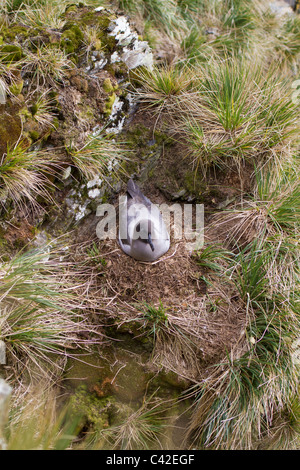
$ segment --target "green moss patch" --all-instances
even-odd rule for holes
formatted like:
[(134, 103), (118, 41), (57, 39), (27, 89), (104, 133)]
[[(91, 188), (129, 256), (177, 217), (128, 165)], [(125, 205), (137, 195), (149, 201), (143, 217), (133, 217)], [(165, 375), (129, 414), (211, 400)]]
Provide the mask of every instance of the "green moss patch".
[(5, 45), (0, 46), (0, 61), (4, 62), (5, 63), (9, 63), (17, 61), (21, 59), (23, 55), (22, 50), (20, 46), (14, 45), (5, 44)]
[(68, 54), (73, 53), (79, 49), (82, 43), (82, 41), (84, 36), (80, 28), (76, 23), (71, 23), (69, 22), (64, 26), (63, 31), (61, 38), (61, 44), (64, 49)]

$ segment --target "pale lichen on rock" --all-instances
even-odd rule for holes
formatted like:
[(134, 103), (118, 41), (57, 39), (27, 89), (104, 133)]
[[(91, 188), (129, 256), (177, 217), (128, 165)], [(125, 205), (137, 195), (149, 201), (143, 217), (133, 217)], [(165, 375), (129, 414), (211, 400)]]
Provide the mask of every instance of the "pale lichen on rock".
[(148, 42), (139, 40), (137, 33), (131, 30), (129, 22), (125, 16), (121, 16), (114, 20), (113, 20), (109, 27), (110, 35), (115, 37), (118, 45), (121, 49), (120, 53), (116, 51), (111, 55), (111, 63), (119, 62), (121, 61), (125, 63), (129, 69), (133, 69), (139, 66), (144, 66), (149, 68), (153, 68), (153, 55)]

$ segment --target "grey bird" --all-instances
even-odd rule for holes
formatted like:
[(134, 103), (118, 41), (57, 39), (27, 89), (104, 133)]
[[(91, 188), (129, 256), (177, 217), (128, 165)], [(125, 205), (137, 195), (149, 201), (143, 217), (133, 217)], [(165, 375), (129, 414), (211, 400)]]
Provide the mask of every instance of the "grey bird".
[(170, 238), (161, 214), (157, 206), (152, 203), (141, 191), (131, 178), (127, 185), (127, 192), (123, 202), (120, 206), (120, 210), (119, 243), (123, 251), (135, 259), (141, 261), (153, 261), (157, 259), (167, 252), (170, 246)]

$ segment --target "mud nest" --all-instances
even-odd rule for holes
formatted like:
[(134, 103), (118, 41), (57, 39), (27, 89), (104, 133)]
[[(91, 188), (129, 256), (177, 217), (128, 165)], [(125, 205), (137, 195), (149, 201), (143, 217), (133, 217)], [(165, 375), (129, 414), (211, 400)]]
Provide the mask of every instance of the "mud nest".
[(103, 299), (99, 298), (103, 313), (113, 319), (118, 328), (125, 325), (128, 331), (138, 338), (152, 338), (152, 325), (145, 315), (146, 304), (158, 308), (163, 306), (167, 321), (162, 325), (157, 325), (151, 361), (156, 367), (171, 370), (191, 383), (202, 380), (210, 371), (210, 366), (226, 359), (226, 351), (235, 350), (237, 354), (244, 349), (244, 333), (246, 320), (244, 307), (233, 285), (226, 283), (219, 278), (211, 279), (212, 285), (206, 285), (201, 276), (201, 270), (194, 259), (186, 249), (184, 241), (173, 242), (168, 253), (154, 263), (141, 263), (123, 253), (116, 240), (98, 241), (98, 248), (102, 258), (93, 261), (97, 271), (94, 287), (99, 296), (103, 295)]

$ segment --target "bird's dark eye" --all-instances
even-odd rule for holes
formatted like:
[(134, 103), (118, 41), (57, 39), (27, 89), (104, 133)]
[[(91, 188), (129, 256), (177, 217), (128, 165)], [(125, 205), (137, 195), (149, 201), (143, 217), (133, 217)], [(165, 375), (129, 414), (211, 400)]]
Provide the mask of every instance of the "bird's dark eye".
[(141, 229), (140, 224), (141, 223), (137, 224), (136, 229), (137, 232), (140, 232), (140, 227)]

